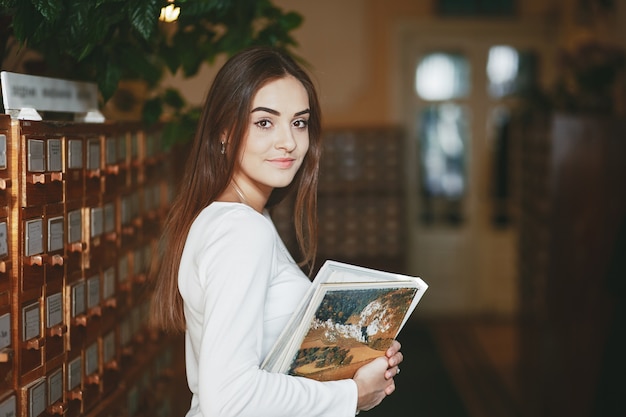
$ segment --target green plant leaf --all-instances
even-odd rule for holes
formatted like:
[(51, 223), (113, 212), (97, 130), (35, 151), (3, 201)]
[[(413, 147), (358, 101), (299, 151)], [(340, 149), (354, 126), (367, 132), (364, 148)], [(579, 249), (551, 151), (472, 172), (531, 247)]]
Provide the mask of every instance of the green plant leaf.
[(294, 30), (301, 26), (303, 22), (303, 17), (301, 14), (294, 12), (289, 12), (281, 17), (279, 20), (281, 28), (286, 32)]
[(186, 78), (187, 77), (191, 77), (198, 73), (201, 65), (204, 61), (205, 57), (197, 53), (193, 53), (192, 51), (181, 51), (180, 58), (181, 67)]
[(163, 126), (162, 139), (165, 147), (169, 147), (176, 144), (182, 144), (187, 143), (193, 139), (199, 118), (199, 111), (191, 110), (189, 113), (177, 119), (168, 122)]
[(0, 14), (5, 15), (10, 15), (11, 10), (15, 8), (17, 4), (17, 0), (0, 0)]
[(33, 5), (42, 16), (45, 20), (53, 21), (57, 19), (61, 16), (61, 12), (63, 11), (63, 7), (62, 3), (57, 0), (31, 0)]
[(142, 48), (129, 42), (119, 42), (116, 46), (117, 53), (114, 60), (121, 68), (122, 66), (126, 69), (122, 75), (123, 77), (144, 79), (151, 87), (157, 85), (163, 74), (162, 67), (159, 63), (152, 59), (150, 59), (150, 55), (145, 52)]
[(148, 124), (151, 125), (159, 121), (159, 119), (163, 111), (163, 106), (161, 97), (156, 97), (146, 101), (143, 106), (142, 113), (142, 120)]
[(180, 91), (170, 88), (169, 88), (164, 91), (163, 98), (165, 104), (177, 110), (181, 110), (185, 106), (186, 102), (185, 100), (179, 92)]
[(161, 47), (160, 52), (160, 57), (163, 61), (171, 74), (176, 74), (180, 65), (178, 50), (176, 47), (172, 47), (167, 45)]
[(20, 2), (15, 10), (12, 20), (13, 33), (16, 39), (22, 43), (32, 43), (37, 44), (41, 39), (34, 37), (37, 30), (43, 23), (43, 17), (30, 2)]
[(156, 28), (162, 4), (161, 0), (145, 0), (143, 1), (127, 2), (128, 7), (129, 19), (132, 26), (143, 38), (145, 40), (149, 40)]
[(107, 61), (102, 63), (97, 76), (97, 84), (105, 102), (109, 100), (113, 95), (117, 87), (122, 74), (122, 69), (118, 65), (111, 61)]
[[(18, 43), (38, 52), (43, 56), (45, 76), (96, 82), (105, 102), (112, 98), (121, 78), (142, 79), (149, 85), (151, 96), (157, 91), (166, 68), (173, 74), (180, 73), (185, 77), (194, 76), (204, 62), (212, 63), (219, 54), (230, 55), (252, 44), (280, 46), (297, 45), (289, 33), (301, 24), (303, 18), (295, 12), (284, 12), (269, 0), (175, 0), (174, 5), (182, 9), (176, 26), (158, 23), (160, 8), (168, 4), (168, 0), (0, 0), (0, 13), (8, 17), (13, 35)], [(158, 121), (166, 106), (174, 111), (171, 131), (182, 142), (192, 137), (200, 113), (188, 108), (179, 92), (163, 90), (156, 101), (145, 106), (144, 119), (151, 122)], [(179, 28), (172, 37), (172, 28)]]

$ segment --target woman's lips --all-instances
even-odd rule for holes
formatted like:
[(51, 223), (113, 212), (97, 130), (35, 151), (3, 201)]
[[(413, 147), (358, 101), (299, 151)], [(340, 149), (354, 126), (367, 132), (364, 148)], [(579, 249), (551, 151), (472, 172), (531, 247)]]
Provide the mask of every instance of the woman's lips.
[(296, 159), (292, 158), (276, 158), (274, 159), (270, 159), (269, 162), (273, 165), (277, 167), (282, 169), (286, 169), (292, 167)]

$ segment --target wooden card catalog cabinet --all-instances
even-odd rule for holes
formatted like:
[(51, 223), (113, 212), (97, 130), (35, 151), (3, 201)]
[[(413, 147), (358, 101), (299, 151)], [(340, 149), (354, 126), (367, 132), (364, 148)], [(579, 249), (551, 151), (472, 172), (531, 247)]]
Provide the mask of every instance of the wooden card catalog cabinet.
[(119, 368), (118, 361), (119, 363), (119, 352), (117, 343), (116, 332), (113, 327), (112, 329), (102, 336), (102, 350), (103, 368), (111, 370), (118, 370)]
[(46, 242), (47, 249), (46, 253), (45, 272), (45, 278), (47, 283), (57, 283), (62, 284), (63, 278), (65, 274), (65, 208), (63, 204), (46, 205), (44, 222), (45, 226), (44, 232), (47, 239)]
[(149, 252), (147, 245), (141, 244), (136, 247), (133, 251), (132, 256), (132, 262), (133, 282), (140, 285), (135, 289), (139, 292), (141, 292), (141, 284), (145, 283), (147, 276), (147, 264), (148, 260)]
[(96, 269), (100, 267), (103, 261), (104, 251), (103, 239), (104, 231), (104, 210), (100, 203), (100, 199), (92, 198), (86, 200), (83, 215), (84, 226), (83, 233), (86, 233), (85, 239), (87, 243), (87, 251), (88, 257), (84, 258), (84, 269)]
[(103, 393), (108, 393), (114, 390), (119, 383), (120, 379), (119, 355), (119, 351), (116, 338), (116, 333), (114, 327), (113, 329), (104, 334), (101, 339), (102, 349), (103, 377), (103, 385), (102, 383)]
[(103, 156), (101, 139), (97, 137), (91, 137), (86, 140), (86, 155), (85, 178), (85, 197), (94, 196), (99, 197), (102, 192), (102, 160)]
[[(82, 379), (83, 371), (82, 356), (79, 354), (73, 357), (68, 357), (66, 368), (66, 398), (70, 401), (82, 401)], [(71, 404), (69, 404), (70, 408)]]
[(163, 222), (162, 213), (162, 209), (163, 205), (162, 200), (162, 182), (154, 182), (146, 183), (142, 190), (143, 223), (143, 231), (144, 237), (155, 238), (159, 237), (160, 224)]
[(147, 319), (146, 270), (167, 206), (164, 186), (170, 166), (164, 157), (157, 131), (147, 137), (139, 124), (84, 123), (19, 120), (0, 114), (0, 417), (96, 417), (114, 414), (118, 411), (137, 415), (142, 397), (153, 380), (147, 377), (138, 381), (140, 375), (153, 375), (153, 360), (166, 343), (148, 343)]
[[(101, 281), (99, 271), (97, 273), (87, 278), (86, 282), (87, 286), (87, 313), (90, 318), (95, 316), (99, 317), (102, 315), (101, 302)], [(89, 329), (94, 329), (94, 325), (90, 324)]]
[(103, 269), (102, 276), (102, 305), (105, 310), (102, 314), (107, 322), (114, 321), (117, 319), (115, 310), (118, 304), (117, 297), (117, 291), (116, 268), (115, 266), (108, 266)]
[(3, 396), (0, 393), (0, 417), (17, 417), (17, 400), (15, 395)]
[(10, 123), (10, 119), (0, 115), (0, 293), (9, 288), (9, 277), (11, 262), (9, 258), (9, 219), (11, 215), (11, 201), (12, 173), (11, 167), (12, 163), (11, 158), (12, 154), (11, 149), (11, 137), (9, 133)]
[(66, 241), (66, 250), (67, 258), (66, 267), (67, 279), (74, 281), (76, 277), (80, 277), (84, 265), (87, 261), (88, 253), (86, 252), (87, 246), (83, 233), (83, 213), (82, 202), (70, 202), (66, 203), (66, 222), (67, 226)]
[(140, 305), (136, 301), (130, 312), (131, 322), (131, 332), (134, 343), (141, 345), (145, 340), (144, 336), (143, 331), (142, 314), (142, 310)]
[(48, 415), (63, 415), (67, 409), (67, 405), (64, 399), (64, 379), (63, 368), (59, 367), (51, 371), (47, 376), (47, 404), (46, 411)]
[(149, 167), (156, 166), (160, 160), (161, 155), (160, 136), (159, 132), (151, 129), (145, 131), (144, 136), (143, 152), (144, 156), (144, 164), (147, 166), (146, 169)]
[(106, 241), (112, 242), (115, 247), (117, 247), (117, 235), (118, 237), (117, 224), (116, 205), (115, 200), (106, 200), (103, 204), (103, 230), (105, 237)]
[(104, 180), (104, 195), (114, 195), (120, 192), (126, 184), (126, 168), (125, 164), (121, 164), (121, 157), (118, 155), (120, 139), (113, 134), (104, 138), (104, 171), (105, 175)]
[(48, 125), (36, 122), (22, 121), (21, 151), (22, 163), (26, 168), (21, 182), (25, 190), (22, 194), (21, 207), (38, 206), (49, 203), (62, 202), (64, 185), (63, 170), (63, 141), (54, 125)]
[(100, 354), (97, 339), (86, 346), (84, 350), (84, 369), (85, 373), (83, 383), (83, 409), (91, 409), (96, 404), (100, 397), (100, 388), (102, 380), (100, 361)]
[(139, 216), (139, 197), (137, 192), (132, 192), (121, 196), (120, 203), (121, 244), (122, 248), (130, 246), (137, 241), (138, 234), (141, 226), (141, 220)]
[(30, 290), (39, 290), (44, 286), (45, 272), (45, 264), (47, 261), (47, 256), (45, 253), (44, 222), (43, 213), (42, 209), (38, 207), (22, 208), (22, 240), (23, 244), (22, 269), (22, 274), (20, 286), (22, 292), (27, 292)]
[(12, 140), (10, 132), (11, 124), (10, 117), (4, 115), (0, 115), (0, 207), (7, 211), (10, 206), (10, 192), (13, 185), (13, 163)]
[(9, 234), (9, 221), (8, 217), (0, 217), (0, 293), (10, 288), (10, 284), (9, 280), (11, 267), (10, 253), (9, 249), (10, 245)]
[(141, 394), (139, 388), (136, 383), (130, 386), (126, 394), (127, 413), (128, 416), (133, 417), (137, 415), (139, 411), (141, 400)]
[(130, 305), (131, 301), (130, 295), (132, 288), (132, 284), (130, 278), (130, 271), (129, 252), (121, 250), (118, 259), (117, 271), (118, 273), (117, 290), (119, 301), (119, 305), (122, 309)]
[(23, 386), (22, 391), (22, 415), (29, 417), (37, 417), (41, 415), (46, 411), (47, 405), (47, 385), (45, 377), (41, 377), (27, 385)]
[(89, 207), (89, 230), (90, 234), (89, 239), (93, 242), (97, 242), (97, 245), (100, 245), (100, 242), (104, 233), (105, 219), (104, 212), (104, 208), (99, 205), (99, 200), (97, 203), (94, 199), (94, 205)]
[(133, 358), (134, 351), (133, 342), (133, 329), (132, 320), (130, 312), (122, 317), (119, 326), (119, 332), (121, 353), (123, 356), (122, 360), (124, 369), (131, 367)]
[(70, 309), (71, 321), (75, 324), (85, 326), (85, 321), (80, 317), (86, 317), (87, 312), (86, 301), (86, 286), (84, 280), (80, 280), (72, 285), (70, 288), (70, 302), (71, 300)]
[(83, 137), (73, 136), (66, 138), (67, 159), (66, 157), (66, 192), (65, 197), (66, 201), (79, 201), (84, 197), (85, 177), (85, 145)]
[(162, 173), (165, 162), (165, 156), (162, 144), (160, 131), (151, 129), (146, 132), (144, 136), (143, 152), (144, 158), (143, 160), (145, 173), (144, 178), (144, 182), (153, 182), (162, 177)]
[(149, 338), (153, 341), (156, 341), (156, 336), (148, 324), (150, 321), (150, 314), (151, 306), (150, 299), (144, 296), (144, 297), (138, 305), (139, 313), (140, 332), (142, 333), (142, 338)]
[(117, 258), (118, 254), (119, 237), (117, 219), (117, 203), (118, 199), (109, 197), (104, 199), (102, 207), (103, 213), (103, 226), (102, 243), (103, 247), (102, 262), (109, 264), (114, 263)]
[(175, 355), (172, 347), (168, 347), (160, 353), (155, 361), (154, 369), (157, 377), (166, 377), (168, 378), (173, 376), (175, 366), (174, 363), (174, 359)]
[[(100, 281), (99, 277), (93, 277), (86, 280), (88, 310), (88, 323), (85, 329), (83, 343), (83, 347), (95, 344), (97, 345), (97, 341), (101, 334), (103, 325), (102, 323), (100, 303), (100, 292), (99, 285)], [(91, 303), (92, 307), (89, 307), (89, 303)], [(98, 377), (100, 377), (100, 373), (98, 373)]]
[(45, 332), (46, 340), (45, 344), (46, 362), (49, 362), (61, 356), (65, 353), (65, 338), (67, 331), (67, 327), (64, 322), (65, 322), (63, 291), (62, 283), (59, 285), (47, 285), (47, 294), (45, 300)]
[(63, 162), (63, 143), (61, 138), (48, 138), (46, 141), (46, 179), (47, 183), (46, 196), (46, 204), (57, 203), (63, 201), (64, 193)]
[(92, 384), (96, 385), (99, 384), (100, 366), (100, 360), (98, 344), (97, 340), (88, 345), (85, 349), (85, 375), (87, 378), (87, 384)]
[(14, 367), (15, 365), (12, 344), (12, 331), (11, 326), (12, 322), (11, 318), (10, 307), (8, 303), (4, 305), (0, 305), (0, 375), (4, 375), (4, 377), (0, 378), (0, 397), (3, 396), (13, 388), (13, 378), (7, 376), (14, 375), (16, 371)]
[(75, 351), (82, 348), (85, 337), (86, 330), (85, 329), (88, 323), (86, 300), (86, 284), (84, 279), (79, 279), (66, 287), (66, 314), (68, 326), (68, 351)]
[(116, 194), (120, 193), (122, 187), (128, 187), (130, 184), (129, 172), (130, 164), (130, 137), (123, 128), (119, 128), (116, 130), (117, 152), (117, 164), (119, 168), (119, 184), (120, 189), (116, 190)]
[(140, 153), (140, 138), (141, 132), (136, 130), (132, 130), (128, 133), (129, 137), (129, 151), (130, 169), (128, 182), (128, 186), (132, 188), (137, 186), (141, 183), (142, 179), (142, 175)]
[[(113, 174), (117, 175), (119, 172), (118, 158), (117, 154), (118, 150), (118, 140), (116, 136), (112, 135), (107, 135), (104, 140), (105, 142), (105, 170), (106, 174)], [(117, 190), (114, 188), (110, 191), (114, 192)]]
[(20, 370), (21, 378), (23, 378), (31, 372), (43, 366), (43, 355), (45, 339), (42, 335), (42, 312), (40, 303), (38, 299), (27, 301), (21, 304), (20, 322), (19, 320), (21, 335), (20, 339), (21, 345), (19, 354), (20, 364)]
[(40, 136), (23, 136), (23, 146), (22, 157), (24, 161), (23, 165), (27, 167), (24, 177), (24, 181), (25, 191), (22, 196), (22, 207), (43, 206), (46, 202), (46, 182), (45, 173), (46, 169), (45, 156), (45, 138)]

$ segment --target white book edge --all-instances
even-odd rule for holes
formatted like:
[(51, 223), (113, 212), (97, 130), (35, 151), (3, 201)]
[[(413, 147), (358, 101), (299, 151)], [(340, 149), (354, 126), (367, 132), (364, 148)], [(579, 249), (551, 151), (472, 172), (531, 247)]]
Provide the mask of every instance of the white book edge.
[(332, 260), (328, 260), (321, 267), (308, 290), (274, 345), (262, 363), (260, 368), (272, 372), (285, 372), (290, 365), (293, 355), (301, 343), (308, 326), (301, 325), (306, 318), (311, 316), (316, 305), (313, 301), (313, 297), (317, 294), (320, 286), (326, 283), (361, 283), (409, 281), (414, 283), (417, 292), (400, 326), (399, 331), (403, 328), (428, 286), (421, 278), (362, 267)]

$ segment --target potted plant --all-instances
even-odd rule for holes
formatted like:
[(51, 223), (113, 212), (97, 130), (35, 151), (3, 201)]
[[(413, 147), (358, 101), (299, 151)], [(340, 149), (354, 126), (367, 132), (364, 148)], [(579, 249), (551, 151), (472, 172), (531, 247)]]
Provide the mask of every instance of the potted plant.
[(605, 116), (616, 115), (620, 112), (620, 94), (624, 94), (621, 86), (624, 81), (626, 66), (626, 53), (622, 47), (599, 39), (591, 33), (583, 32), (573, 40), (572, 45), (561, 50), (558, 61), (560, 74), (554, 87), (553, 96), (555, 110), (572, 114), (601, 115)]
[[(37, 75), (96, 82), (101, 93), (103, 106), (113, 98), (123, 80), (140, 80), (147, 89), (147, 101), (143, 104), (142, 119), (149, 124), (159, 121), (166, 110), (170, 116), (164, 135), (169, 138), (188, 138), (195, 127), (199, 109), (189, 106), (177, 90), (163, 88), (160, 83), (167, 72), (188, 77), (195, 76), (203, 63), (212, 63), (219, 54), (229, 55), (247, 46), (263, 44), (287, 49), (297, 45), (290, 33), (302, 24), (302, 17), (296, 12), (285, 12), (267, 0), (136, 0), (132, 1), (110, 0), (87, 1), (83, 0), (0, 0), (0, 58), (5, 58), (14, 45), (37, 52), (42, 59), (25, 66)], [(169, 7), (179, 11), (178, 19), (172, 23), (160, 22), (161, 9)]]

